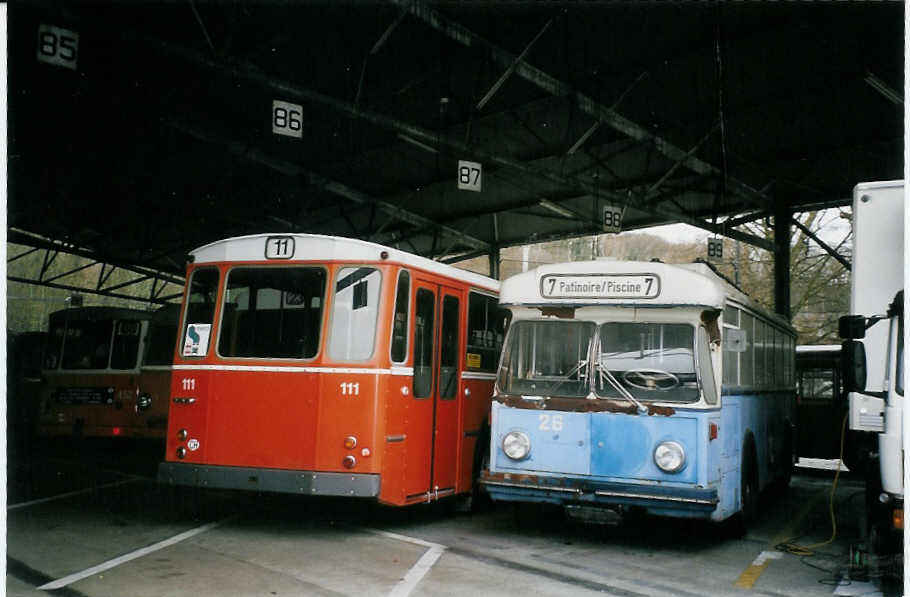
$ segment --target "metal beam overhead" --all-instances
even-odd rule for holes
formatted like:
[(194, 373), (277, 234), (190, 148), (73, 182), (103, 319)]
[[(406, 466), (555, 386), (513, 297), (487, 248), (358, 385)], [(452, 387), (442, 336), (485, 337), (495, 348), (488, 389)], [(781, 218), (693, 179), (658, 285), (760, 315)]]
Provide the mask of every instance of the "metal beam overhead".
[(489, 249), (489, 244), (479, 239), (433, 221), (357, 190), (337, 181), (332, 180), (299, 165), (272, 157), (253, 147), (206, 132), (188, 124), (171, 120), (166, 122), (168, 126), (182, 133), (202, 141), (227, 147), (237, 155), (286, 175), (306, 178), (310, 183), (347, 200), (360, 204), (375, 204), (378, 208), (404, 222), (430, 230), (437, 230), (471, 248)]
[[(575, 90), (571, 86), (524, 62), (464, 27), (444, 17), (438, 12), (416, 0), (388, 0), (407, 10), (415, 17), (455, 41), (467, 47), (478, 47), (487, 50), (495, 62), (505, 67), (515, 64), (514, 71), (524, 79), (555, 96), (573, 98), (580, 109), (596, 119), (633, 138), (640, 140), (652, 140), (657, 149), (672, 160), (681, 160), (690, 169), (697, 173), (719, 176), (723, 174), (721, 170), (699, 158), (689, 155), (683, 150), (645, 128), (620, 115), (614, 110)], [(773, 201), (757, 190), (742, 182), (730, 177), (725, 177), (726, 181), (738, 192), (764, 207), (773, 206)]]

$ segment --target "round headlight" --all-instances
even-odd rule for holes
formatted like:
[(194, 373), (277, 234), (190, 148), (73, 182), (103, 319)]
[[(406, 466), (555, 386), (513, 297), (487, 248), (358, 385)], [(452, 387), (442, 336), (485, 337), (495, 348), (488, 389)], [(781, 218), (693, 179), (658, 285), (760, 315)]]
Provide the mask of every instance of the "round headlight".
[(505, 435), (502, 441), (502, 450), (510, 459), (517, 460), (522, 460), (528, 456), (530, 449), (530, 440), (527, 434), (519, 431), (511, 431)]
[(654, 460), (657, 466), (662, 470), (669, 473), (674, 473), (680, 471), (683, 467), (685, 463), (685, 452), (682, 446), (678, 443), (674, 441), (666, 441), (659, 444), (654, 451)]

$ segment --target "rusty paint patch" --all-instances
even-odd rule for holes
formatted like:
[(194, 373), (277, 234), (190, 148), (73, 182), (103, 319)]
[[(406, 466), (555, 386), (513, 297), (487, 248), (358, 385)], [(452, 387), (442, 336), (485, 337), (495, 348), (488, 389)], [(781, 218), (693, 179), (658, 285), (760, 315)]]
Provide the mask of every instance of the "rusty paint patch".
[[(533, 410), (548, 410), (568, 412), (603, 412), (620, 413), (633, 415), (638, 414), (637, 406), (625, 401), (620, 402), (609, 399), (590, 400), (582, 398), (546, 397), (542, 400), (526, 400), (516, 395), (499, 395), (493, 399), (510, 408)], [(676, 412), (674, 408), (666, 406), (647, 405), (648, 416), (672, 416)]]
[(495, 482), (514, 482), (539, 484), (539, 477), (535, 475), (531, 475), (510, 473), (494, 473), (488, 470), (483, 470), (480, 476), (483, 480)]
[(538, 307), (543, 316), (553, 316), (562, 319), (575, 319), (575, 308), (571, 307)]

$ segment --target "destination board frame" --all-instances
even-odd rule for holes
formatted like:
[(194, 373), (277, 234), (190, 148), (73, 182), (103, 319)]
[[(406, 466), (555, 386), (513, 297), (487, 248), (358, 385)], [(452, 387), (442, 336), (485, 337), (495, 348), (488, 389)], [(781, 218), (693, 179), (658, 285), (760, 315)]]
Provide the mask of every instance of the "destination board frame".
[(661, 293), (661, 280), (659, 275), (652, 273), (625, 273), (621, 274), (546, 274), (540, 277), (540, 297), (547, 299), (629, 300), (649, 300), (658, 298)]

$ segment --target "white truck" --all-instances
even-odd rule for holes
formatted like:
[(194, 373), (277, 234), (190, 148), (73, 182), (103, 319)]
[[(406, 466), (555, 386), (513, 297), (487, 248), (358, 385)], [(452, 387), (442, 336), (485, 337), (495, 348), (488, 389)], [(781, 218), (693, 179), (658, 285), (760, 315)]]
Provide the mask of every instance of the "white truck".
[(845, 339), (842, 350), (845, 388), (849, 393), (849, 426), (851, 430), (877, 433), (877, 459), (870, 460), (872, 468), (867, 475), (868, 534), (867, 547), (884, 574), (902, 572), (903, 529), (904, 475), (903, 427), (910, 424), (903, 416), (904, 372), (904, 206), (904, 181), (861, 183), (854, 188), (853, 212), (854, 240), (850, 304), (850, 314), (840, 318), (840, 336)]

